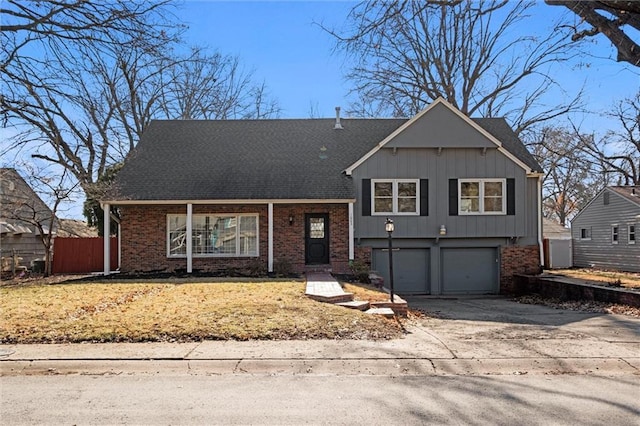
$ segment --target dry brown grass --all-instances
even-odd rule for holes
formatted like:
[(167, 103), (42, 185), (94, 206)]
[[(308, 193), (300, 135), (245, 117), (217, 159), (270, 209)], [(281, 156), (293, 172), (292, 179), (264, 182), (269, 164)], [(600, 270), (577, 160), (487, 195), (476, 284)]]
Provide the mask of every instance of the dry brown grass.
[[(102, 342), (125, 341), (184, 341), (210, 339), (316, 339), (320, 338), (369, 339), (382, 339), (398, 337), (402, 332), (402, 326), (396, 321), (314, 301), (304, 296), (304, 282), (269, 282), (125, 283), (109, 283), (47, 284), (32, 283), (28, 285), (0, 287), (0, 343), (70, 342), (93, 341)], [(385, 295), (372, 288), (358, 287), (357, 291), (359, 299), (374, 300)]]
[(580, 268), (574, 269), (565, 269), (548, 271), (553, 274), (557, 274), (573, 278), (599, 282), (610, 284), (614, 284), (619, 283), (622, 287), (635, 288), (640, 288), (640, 274), (611, 271), (606, 271), (594, 269)]

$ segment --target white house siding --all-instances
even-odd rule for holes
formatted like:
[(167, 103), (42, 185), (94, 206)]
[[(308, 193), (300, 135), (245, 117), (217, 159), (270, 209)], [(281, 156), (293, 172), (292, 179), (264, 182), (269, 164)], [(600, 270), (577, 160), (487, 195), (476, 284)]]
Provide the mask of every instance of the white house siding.
[[(629, 225), (636, 225), (636, 240), (640, 236), (639, 232), (640, 222), (640, 205), (618, 194), (607, 187), (589, 203), (572, 222), (573, 256), (573, 266), (578, 267), (591, 267), (605, 269), (635, 272), (640, 272), (640, 241), (629, 245)], [(618, 244), (612, 244), (612, 229), (613, 225), (618, 225)], [(592, 235), (590, 239), (581, 238), (581, 229), (588, 229)], [(605, 194), (609, 194), (609, 204), (604, 204)]]

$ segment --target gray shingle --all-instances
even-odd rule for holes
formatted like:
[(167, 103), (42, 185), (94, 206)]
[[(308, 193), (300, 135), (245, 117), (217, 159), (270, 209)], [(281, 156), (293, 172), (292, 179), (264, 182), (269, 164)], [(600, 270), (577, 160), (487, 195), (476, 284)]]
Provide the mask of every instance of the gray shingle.
[[(355, 194), (351, 179), (342, 172), (404, 123), (407, 119), (342, 119), (343, 130), (334, 130), (334, 119), (286, 119), (282, 120), (172, 120), (154, 121), (149, 125), (136, 149), (129, 155), (107, 197), (111, 200), (206, 200), (263, 199), (353, 199)], [(505, 122), (499, 119), (477, 119), (476, 122), (499, 139), (507, 149), (535, 170), (540, 170), (538, 165)]]

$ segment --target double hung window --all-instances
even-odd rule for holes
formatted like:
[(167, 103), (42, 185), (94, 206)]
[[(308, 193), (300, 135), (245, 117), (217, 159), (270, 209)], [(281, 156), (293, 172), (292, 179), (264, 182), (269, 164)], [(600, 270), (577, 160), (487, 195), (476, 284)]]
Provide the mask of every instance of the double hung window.
[(372, 198), (371, 196), (372, 207), (371, 212), (374, 214), (415, 215), (419, 214), (419, 179), (395, 179), (387, 180), (377, 179), (371, 181), (372, 189)]
[(506, 214), (506, 179), (459, 179), (459, 215), (486, 214)]

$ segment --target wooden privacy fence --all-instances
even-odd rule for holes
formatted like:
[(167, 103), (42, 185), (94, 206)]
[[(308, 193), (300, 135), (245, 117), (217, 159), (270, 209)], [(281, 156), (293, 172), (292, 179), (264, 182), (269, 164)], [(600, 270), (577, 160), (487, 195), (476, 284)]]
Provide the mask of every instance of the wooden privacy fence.
[[(53, 274), (72, 273), (87, 273), (104, 271), (104, 239), (101, 237), (94, 238), (55, 238), (54, 243), (54, 251), (52, 267)], [(117, 237), (110, 237), (110, 269), (114, 270), (118, 268), (118, 241)]]

